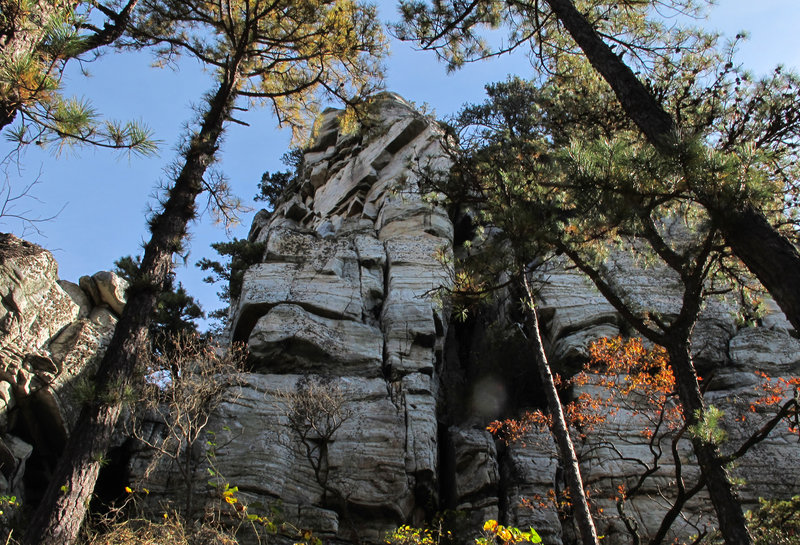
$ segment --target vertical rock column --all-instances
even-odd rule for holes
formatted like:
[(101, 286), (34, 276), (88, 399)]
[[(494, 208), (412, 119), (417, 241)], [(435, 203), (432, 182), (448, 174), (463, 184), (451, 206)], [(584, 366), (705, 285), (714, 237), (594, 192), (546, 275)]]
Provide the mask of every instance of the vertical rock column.
[[(247, 270), (240, 296), (233, 304), (232, 337), (249, 345), (253, 366), (239, 397), (219, 407), (215, 425), (231, 427), (230, 442), (218, 455), (219, 469), (229, 481), (261, 501), (280, 499), (286, 516), (321, 532), (376, 541), (387, 530), (437, 507), (437, 474), (436, 374), (448, 320), (438, 292), (451, 281), (452, 224), (443, 208), (422, 198), (418, 184), (421, 168), (445, 169), (450, 166), (442, 147), (443, 130), (396, 95), (385, 93), (372, 99), (371, 117), (355, 135), (340, 130), (341, 111), (328, 110), (317, 124), (317, 137), (306, 152), (298, 190), (270, 214), (259, 213), (251, 231), (251, 241), (265, 243), (264, 261)], [(327, 446), (323, 484), (288, 422), (292, 410), (286, 397), (308, 379), (342, 394), (344, 421)]]

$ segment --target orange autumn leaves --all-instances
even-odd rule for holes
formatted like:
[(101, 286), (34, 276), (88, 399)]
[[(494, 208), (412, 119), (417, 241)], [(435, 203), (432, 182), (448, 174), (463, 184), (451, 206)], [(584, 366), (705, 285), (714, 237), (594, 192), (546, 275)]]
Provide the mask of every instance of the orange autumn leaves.
[[(644, 421), (677, 428), (682, 419), (676, 404), (671, 401), (675, 390), (675, 382), (665, 350), (661, 346), (646, 347), (641, 339), (615, 337), (596, 340), (589, 347), (590, 358), (584, 369), (565, 384), (558, 381), (558, 387), (572, 386), (581, 390), (576, 399), (564, 406), (565, 416), (570, 426), (583, 434), (603, 423), (623, 408), (645, 417)], [(551, 417), (539, 410), (525, 412), (520, 418), (491, 422), (487, 428), (491, 433), (507, 442), (519, 441), (529, 430), (549, 428)], [(653, 435), (653, 427), (646, 424), (641, 433), (648, 438)]]
[[(643, 426), (641, 432), (644, 438), (650, 440), (657, 429), (675, 431), (685, 423), (675, 396), (675, 381), (665, 349), (657, 345), (649, 347), (639, 338), (600, 338), (589, 345), (589, 360), (582, 371), (565, 383), (557, 376), (557, 386), (561, 389), (576, 387), (580, 392), (574, 400), (564, 405), (565, 416), (570, 426), (583, 435), (605, 422), (623, 409), (628, 411), (630, 416), (640, 417)], [(762, 381), (755, 387), (760, 396), (749, 405), (749, 413), (756, 413), (760, 407), (774, 406), (800, 394), (800, 378), (771, 377), (762, 372), (756, 372)], [(487, 430), (507, 443), (521, 441), (525, 434), (535, 429), (544, 430), (551, 425), (551, 417), (540, 410), (526, 411), (520, 418), (494, 421), (487, 426)], [(787, 418), (790, 432), (800, 434), (800, 415), (794, 412)], [(735, 421), (744, 422), (748, 417), (744, 413), (736, 416)]]

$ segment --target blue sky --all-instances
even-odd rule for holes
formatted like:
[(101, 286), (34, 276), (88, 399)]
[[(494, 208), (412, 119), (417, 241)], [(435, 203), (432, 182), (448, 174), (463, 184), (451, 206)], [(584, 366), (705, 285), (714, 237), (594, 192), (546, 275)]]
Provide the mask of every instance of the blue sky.
[[(19, 164), (8, 171), (8, 180), (15, 189), (38, 178), (33, 194), (40, 200), (20, 204), (20, 209), (30, 209), (29, 216), (47, 217), (61, 210), (56, 218), (41, 225), (42, 234), (29, 234), (26, 238), (51, 250), (59, 262), (61, 278), (77, 282), (79, 276), (111, 268), (114, 260), (123, 255), (140, 253), (142, 242), (148, 238), (144, 218), (153, 190), (166, 177), (162, 169), (175, 159), (175, 144), (186, 123), (194, 117), (192, 107), (213, 82), (194, 62), (183, 62), (179, 70), (150, 68), (152, 58), (146, 54), (111, 54), (84, 66), (93, 76), (84, 79), (74, 65), (64, 83), (66, 93), (88, 97), (99, 112), (112, 119), (140, 119), (152, 128), (161, 145), (158, 157), (141, 158), (103, 150), (84, 149), (59, 155), (33, 147), (24, 153)], [(454, 113), (466, 102), (482, 101), (484, 84), (515, 74), (525, 77), (532, 70), (521, 55), (472, 64), (449, 76), (431, 53), (414, 51), (408, 44), (392, 42), (392, 55), (387, 62), (387, 88), (418, 104), (426, 104), (441, 116)], [(778, 63), (797, 70), (800, 65), (800, 2), (796, 0), (722, 0), (712, 10), (708, 26), (730, 36), (747, 29), (750, 39), (742, 46), (738, 60), (758, 75), (769, 71)], [(284, 169), (279, 157), (288, 150), (290, 134), (276, 127), (275, 121), (267, 110), (252, 110), (241, 117), (252, 126), (231, 125), (223, 144), (219, 167), (229, 178), (236, 193), (257, 211), (259, 205), (250, 201), (263, 172)], [(215, 294), (218, 288), (202, 284), (203, 273), (193, 264), (202, 257), (217, 257), (208, 245), (229, 236), (206, 215), (191, 227), (192, 237), (187, 265), (178, 267), (178, 277), (208, 312), (220, 306)], [(396, 20), (394, 4), (386, 0), (379, 4), (382, 21)], [(243, 224), (230, 234), (241, 238), (246, 236), (253, 213), (243, 215)], [(0, 230), (19, 233), (18, 225), (0, 220)], [(4, 157), (11, 146), (0, 141), (0, 152)]]

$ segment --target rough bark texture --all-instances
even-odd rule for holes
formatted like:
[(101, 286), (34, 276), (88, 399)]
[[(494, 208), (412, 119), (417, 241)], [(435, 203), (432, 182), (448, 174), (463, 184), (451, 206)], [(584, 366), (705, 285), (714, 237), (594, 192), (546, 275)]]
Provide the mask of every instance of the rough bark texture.
[(534, 296), (525, 278), (525, 289), (530, 307), (527, 312), (530, 329), (530, 342), (536, 365), (546, 396), (548, 409), (552, 419), (552, 431), (558, 450), (560, 460), (564, 467), (575, 519), (583, 545), (598, 544), (597, 532), (590, 512), (587, 498), (585, 492), (579, 463), (566, 421), (552, 372), (543, 345), (539, 325)]
[(235, 66), (228, 73), (210, 102), (200, 130), (191, 141), (185, 155), (185, 164), (171, 189), (163, 210), (151, 224), (152, 236), (146, 247), (137, 282), (130, 288), (128, 301), (96, 376), (96, 395), (84, 407), (45, 495), (32, 519), (24, 542), (30, 545), (64, 545), (74, 542), (83, 519), (100, 467), (122, 407), (126, 388), (133, 378), (139, 350), (145, 345), (148, 326), (160, 287), (165, 283), (172, 268), (172, 255), (185, 237), (188, 222), (195, 217), (195, 199), (203, 189), (202, 178), (217, 148), (217, 143), (235, 97)]
[[(708, 210), (735, 253), (770, 293), (784, 312), (796, 331), (800, 331), (800, 255), (793, 243), (774, 228), (763, 214), (746, 203), (730, 203), (719, 200), (715, 195), (703, 194), (701, 187), (698, 199)], [(658, 149), (670, 155), (677, 153), (674, 120), (652, 96), (624, 62), (606, 45), (570, 0), (545, 0), (585, 54), (591, 64), (611, 86), (628, 116)]]
[[(739, 499), (734, 492), (730, 475), (723, 465), (719, 448), (715, 443), (693, 434), (691, 441), (712, 502), (718, 518), (719, 528), (727, 545), (748, 545), (754, 543), (749, 533)], [(698, 423), (698, 418), (705, 414), (707, 409), (702, 395), (692, 361), (688, 341), (679, 340), (666, 346), (676, 381), (676, 385), (686, 421), (690, 426)]]
[(744, 206), (734, 209), (714, 209), (711, 205), (707, 205), (733, 251), (769, 292), (778, 304), (795, 330), (800, 332), (800, 253), (795, 245), (786, 237), (777, 232), (763, 214), (749, 206)]

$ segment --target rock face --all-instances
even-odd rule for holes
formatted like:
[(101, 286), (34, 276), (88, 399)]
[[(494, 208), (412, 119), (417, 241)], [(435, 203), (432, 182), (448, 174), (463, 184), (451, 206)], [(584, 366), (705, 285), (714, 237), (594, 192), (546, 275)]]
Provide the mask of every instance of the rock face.
[[(435, 294), (450, 281), (446, 262), (451, 253), (453, 227), (444, 208), (420, 198), (413, 165), (445, 168), (448, 162), (441, 148), (442, 130), (394, 94), (376, 97), (368, 129), (351, 135), (339, 129), (340, 111), (328, 110), (318, 122), (316, 140), (306, 152), (297, 193), (251, 230), (251, 241), (265, 244), (264, 261), (248, 269), (232, 317), (233, 340), (247, 341), (256, 374), (250, 374), (237, 402), (221, 407), (222, 419), (242, 425), (241, 436), (225, 450), (241, 454), (218, 457), (222, 474), (242, 477), (248, 491), (261, 499), (281, 498), (285, 510), (296, 514), (301, 525), (324, 519), (328, 533), (376, 541), (399, 521), (418, 519), (439, 500), (435, 365), (441, 360), (448, 314)], [(323, 376), (327, 387), (347, 392), (343, 423), (325, 447), (326, 482), (312, 470), (313, 462), (298, 445), (297, 431), (285, 422), (294, 409), (280, 394), (295, 391), (299, 375)], [(270, 461), (255, 472), (248, 453), (262, 456), (249, 440), (254, 436), (267, 449), (263, 458)], [(258, 399), (271, 415), (249, 413), (245, 422), (240, 415)]]
[(111, 336), (124, 300), (124, 281), (112, 273), (96, 273), (97, 281), (85, 276), (96, 287), (96, 299), (73, 283), (58, 280), (56, 263), (52, 255), (42, 248), (7, 234), (0, 234), (0, 383), (0, 495), (15, 495), (23, 502), (34, 502), (48, 478), (48, 468), (60, 453), (79, 407), (77, 397), (84, 375), (92, 371)]
[[(511, 296), (463, 320), (451, 320), (445, 292), (453, 281), (453, 243), (470, 235), (458, 232), (441, 201), (421, 195), (421, 182), (427, 172), (449, 170), (443, 130), (395, 94), (377, 95), (356, 133), (340, 128), (341, 112), (333, 109), (323, 114), (288, 197), (274, 211), (257, 213), (248, 240), (264, 250), (261, 260), (247, 269), (231, 306), (230, 337), (250, 348), (249, 370), (212, 413), (207, 435), (186, 458), (195, 469), (192, 489), (169, 464), (150, 466), (147, 451), (135, 456), (129, 469), (133, 479), (146, 476), (149, 501), (178, 500), (186, 490), (195, 509), (222, 504), (219, 485), (237, 486), (242, 503), (279, 510), (281, 517), (331, 542), (381, 543), (386, 532), (402, 524), (422, 525), (437, 513), (455, 511), (458, 529), (468, 535), (489, 519), (539, 532), (547, 545), (578, 542), (567, 509), (557, 509), (551, 499), (562, 499), (563, 475), (550, 433), (534, 432), (507, 446), (486, 432), (488, 422), (543, 405), (542, 392), (527, 350), (514, 325), (515, 301)], [(79, 285), (56, 281), (53, 258), (39, 248), (6, 236), (0, 245), (0, 473), (0, 492), (30, 489), (45, 476), (36, 453), (56, 453), (75, 415), (70, 392), (101, 351), (123, 303), (124, 286), (106, 272), (82, 278)], [(638, 494), (624, 506), (643, 539), (655, 532), (676, 491), (677, 467), (690, 488), (699, 474), (686, 439), (651, 445), (643, 431), (650, 424), (632, 396), (600, 425), (575, 439), (603, 542), (613, 545), (632, 542), (616, 511), (619, 486), (632, 487), (645, 464), (659, 463)], [(734, 449), (769, 416), (769, 408), (755, 404), (766, 381), (795, 376), (800, 365), (800, 343), (781, 313), (769, 310), (759, 327), (741, 327), (734, 318), (736, 307), (729, 301), (708, 301), (694, 333), (693, 356), (707, 383), (706, 401), (724, 412), (720, 428), (728, 434), (723, 449)], [(589, 343), (597, 338), (630, 333), (630, 328), (581, 274), (554, 258), (543, 272), (538, 301), (550, 363), (563, 375), (575, 374), (587, 360)], [(735, 467), (745, 507), (755, 506), (758, 497), (785, 498), (800, 490), (800, 450), (784, 428), (753, 448)], [(676, 284), (665, 272), (641, 267), (621, 253), (608, 262), (641, 305), (668, 314), (676, 308)], [(703, 491), (689, 502), (667, 538), (684, 538), (712, 527), (714, 518)], [(154, 442), (164, 432), (157, 422), (144, 428)], [(574, 397), (598, 387), (590, 382), (574, 389)], [(208, 469), (217, 487), (208, 487)]]
[[(232, 340), (249, 344), (252, 366), (242, 385), (215, 411), (211, 425), (220, 448), (213, 450), (215, 471), (243, 491), (251, 502), (280, 505), (285, 517), (332, 540), (379, 542), (386, 531), (405, 523), (421, 524), (435, 513), (454, 509), (466, 517), (463, 528), (478, 529), (487, 518), (538, 531), (549, 545), (576, 542), (571, 520), (548, 499), (564, 490), (563, 478), (552, 439), (541, 431), (507, 447), (484, 431), (489, 421), (541, 403), (539, 386), (524, 346), (510, 334), (512, 303), (461, 322), (451, 322), (441, 290), (451, 285), (454, 226), (443, 206), (420, 195), (419, 180), (425, 169), (449, 169), (440, 127), (388, 92), (373, 99), (373, 117), (354, 135), (341, 131), (339, 111), (327, 111), (317, 125), (317, 138), (307, 150), (291, 197), (270, 213), (258, 213), (249, 240), (264, 245), (263, 260), (248, 269), (231, 315)], [(739, 328), (731, 302), (709, 301), (695, 332), (693, 350), (700, 372), (712, 376), (707, 401), (725, 412), (726, 448), (735, 448), (761, 421), (756, 413), (739, 422), (742, 412), (758, 395), (759, 371), (775, 377), (794, 375), (800, 358), (800, 345), (779, 313), (768, 313), (761, 327)], [(587, 345), (594, 339), (628, 333), (622, 319), (581, 274), (555, 260), (545, 274), (539, 296), (550, 362), (563, 374), (575, 373), (587, 359)], [(629, 539), (616, 512), (615, 493), (620, 485), (630, 486), (653, 455), (641, 431), (647, 425), (632, 399), (589, 434), (575, 438), (605, 543), (627, 543)], [(766, 440), (737, 464), (736, 472), (745, 482), (740, 492), (747, 508), (759, 497), (786, 497), (798, 491), (800, 452), (784, 432)], [(625, 505), (644, 537), (655, 531), (674, 494), (676, 461), (666, 443), (664, 456), (637, 498)], [(668, 275), (639, 267), (621, 254), (612, 265), (641, 304), (668, 313), (676, 307), (676, 290)], [(702, 492), (691, 501), (673, 528), (670, 537), (686, 537), (704, 530), (714, 519)], [(698, 474), (688, 442), (680, 440), (675, 449), (688, 486)], [(165, 493), (181, 485), (174, 473), (163, 471), (157, 487)], [(327, 400), (309, 410), (310, 384)]]
[[(244, 376), (244, 385), (215, 412), (210, 428), (224, 436), (225, 447), (215, 454), (216, 471), (261, 505), (280, 501), (282, 514), (302, 527), (311, 527), (327, 537), (381, 541), (384, 532), (409, 519), (420, 523), (439, 506), (437, 388), (449, 313), (437, 293), (450, 282), (453, 228), (445, 208), (421, 198), (417, 182), (421, 167), (446, 168), (449, 162), (442, 148), (443, 130), (396, 95), (386, 93), (374, 99), (371, 116), (354, 135), (340, 129), (341, 111), (328, 110), (317, 123), (315, 140), (307, 150), (293, 196), (270, 213), (258, 213), (249, 240), (264, 245), (263, 261), (245, 271), (241, 292), (232, 304), (232, 340), (248, 343), (252, 371)], [(311, 380), (321, 391), (342, 392), (345, 402), (315, 409), (329, 412), (342, 425), (328, 438), (316, 427), (312, 437), (301, 437), (300, 426), (323, 415), (301, 413), (303, 384)], [(159, 486), (147, 485), (153, 493), (182, 486), (177, 476), (165, 472)]]
[[(333, 540), (379, 542), (386, 531), (405, 523), (420, 524), (437, 512), (454, 509), (467, 518), (463, 528), (477, 529), (490, 517), (524, 528), (532, 525), (551, 545), (576, 541), (570, 520), (548, 499), (563, 490), (563, 478), (552, 439), (541, 431), (507, 447), (485, 432), (487, 422), (541, 404), (539, 386), (523, 345), (510, 334), (509, 304), (463, 322), (451, 322), (440, 292), (451, 284), (454, 227), (443, 206), (420, 195), (419, 178), (426, 169), (446, 170), (450, 163), (442, 147), (443, 131), (394, 94), (384, 94), (373, 100), (373, 118), (352, 135), (339, 129), (340, 111), (327, 111), (318, 123), (316, 139), (307, 150), (291, 197), (270, 213), (258, 213), (249, 240), (264, 245), (263, 260), (248, 269), (232, 312), (232, 339), (249, 344), (252, 366), (241, 387), (216, 410), (211, 425), (222, 448), (214, 451), (215, 469), (256, 503), (280, 503), (284, 516)], [(724, 424), (731, 449), (759, 424), (758, 414), (734, 421), (759, 394), (754, 385), (764, 381), (757, 371), (777, 377), (795, 373), (800, 346), (779, 314), (767, 314), (764, 327), (739, 328), (730, 301), (709, 301), (694, 334), (694, 358), (703, 374), (714, 372), (707, 399), (727, 414)], [(629, 332), (621, 318), (583, 276), (556, 259), (544, 274), (539, 297), (550, 361), (561, 373), (574, 374), (587, 359), (587, 345), (594, 339)], [(600, 532), (610, 544), (629, 542), (613, 501), (619, 485), (630, 486), (653, 455), (641, 432), (647, 424), (632, 400), (590, 433), (576, 438), (586, 480), (591, 489)], [(736, 473), (746, 482), (740, 491), (747, 507), (759, 497), (787, 497), (798, 490), (800, 454), (783, 433), (767, 440), (738, 463)], [(676, 464), (666, 443), (664, 456), (637, 498), (625, 505), (644, 536), (655, 531), (673, 496)], [(639, 267), (622, 253), (610, 263), (641, 304), (668, 313), (676, 307), (676, 287), (667, 274)], [(702, 492), (691, 501), (669, 535), (683, 538), (702, 530), (714, 520)], [(698, 476), (690, 446), (678, 440), (676, 452), (687, 484)], [(323, 409), (308, 413), (309, 383), (334, 394)], [(340, 420), (338, 427), (317, 426), (310, 436), (302, 425), (321, 418), (321, 412)], [(181, 485), (173, 473), (164, 472), (159, 485), (164, 492)]]

